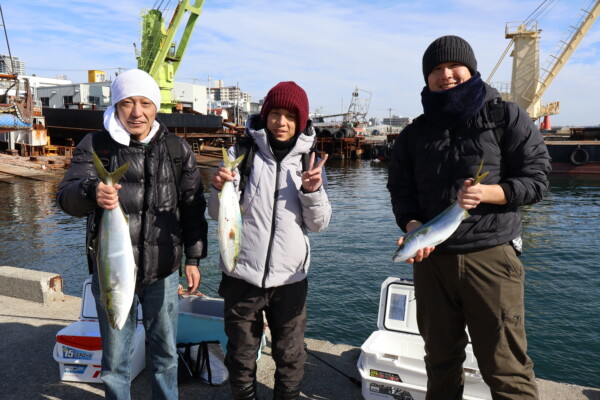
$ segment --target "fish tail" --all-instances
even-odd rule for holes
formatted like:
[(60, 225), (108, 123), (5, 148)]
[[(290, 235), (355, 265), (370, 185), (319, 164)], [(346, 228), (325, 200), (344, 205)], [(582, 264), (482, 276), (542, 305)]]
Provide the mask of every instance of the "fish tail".
[(484, 161), (484, 159), (482, 159), (480, 165), (474, 178), (473, 179), (473, 185), (476, 185), (485, 179), (485, 178), (489, 173), (489, 171), (487, 171), (482, 174), (481, 173), (483, 167)]
[(95, 167), (101, 181), (106, 184), (108, 177), (109, 174), (104, 167), (101, 161), (95, 152), (92, 153)]
[(235, 160), (231, 163), (231, 167), (230, 170), (236, 169), (239, 164), (240, 164), (244, 157), (244, 155), (241, 155)]
[(129, 168), (130, 164), (129, 162), (126, 163), (114, 171), (115, 172), (110, 173), (105, 169), (101, 161), (95, 152), (93, 152), (93, 159), (96, 170), (102, 182), (106, 184), (115, 184), (119, 181)]
[(244, 156), (242, 155), (233, 161), (231, 161), (228, 155), (227, 151), (225, 147), (222, 147), (222, 152), (224, 163), (225, 169), (226, 167), (229, 171), (233, 171), (240, 163), (243, 160)]
[(229, 157), (227, 151), (225, 147), (222, 147), (222, 155), (224, 163), (225, 168), (229, 169), (231, 163), (230, 162)]
[(123, 165), (113, 172), (109, 174), (112, 183), (115, 184), (119, 181), (128, 169), (130, 165), (129, 161)]

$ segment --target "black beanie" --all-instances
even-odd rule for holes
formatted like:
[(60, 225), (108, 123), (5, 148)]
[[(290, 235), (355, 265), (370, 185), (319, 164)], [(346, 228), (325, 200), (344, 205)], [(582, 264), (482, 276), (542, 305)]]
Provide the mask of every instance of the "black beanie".
[(467, 41), (457, 36), (448, 35), (438, 38), (429, 45), (423, 56), (423, 73), (426, 84), (428, 81), (428, 77), (434, 67), (440, 64), (448, 62), (457, 62), (466, 66), (473, 76), (477, 71), (477, 62), (472, 48)]

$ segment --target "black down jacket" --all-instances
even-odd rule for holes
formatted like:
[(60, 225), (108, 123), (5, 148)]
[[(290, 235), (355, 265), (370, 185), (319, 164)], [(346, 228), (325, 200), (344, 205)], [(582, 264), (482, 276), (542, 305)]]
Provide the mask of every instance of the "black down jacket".
[(180, 268), (184, 248), (187, 259), (198, 259), (206, 257), (207, 245), (207, 225), (204, 215), (206, 206), (201, 179), (191, 147), (181, 138), (182, 173), (180, 183), (180, 201), (164, 136), (169, 133), (163, 124), (159, 131), (149, 144), (145, 145), (134, 140), (126, 147), (113, 140), (107, 131), (89, 133), (76, 147), (70, 166), (58, 188), (57, 203), (62, 210), (73, 216), (80, 217), (87, 216), (87, 242), (88, 262), (95, 265), (95, 251), (93, 245), (102, 211), (97, 205), (95, 193), (99, 179), (93, 163), (92, 152), (94, 148), (100, 148), (99, 155), (108, 171), (112, 171), (130, 161), (130, 166), (119, 182), (122, 186), (119, 192), (119, 202), (128, 219), (134, 255), (138, 268), (138, 285), (146, 285), (166, 277)]
[[(499, 143), (493, 131), (487, 127), (492, 119), (486, 115), (486, 107), (464, 124), (449, 130), (435, 125), (422, 116), (418, 118), (401, 132), (393, 146), (389, 167), (388, 187), (397, 224), (404, 231), (408, 222), (413, 219), (426, 223), (452, 204), (465, 180), (474, 177), (482, 159), (484, 163), (483, 171), (489, 171), (489, 175), (484, 179), (483, 184), (499, 184), (504, 190), (508, 203), (502, 206), (483, 203), (469, 212), (471, 216), (462, 222), (458, 229), (447, 241), (436, 247), (436, 251), (461, 252), (507, 243), (521, 234), (522, 227), (518, 207), (540, 201), (548, 188), (548, 174), (550, 170), (550, 158), (541, 134), (526, 112), (515, 103), (505, 102), (505, 131)], [(499, 97), (499, 93), (486, 84), (486, 102)]]

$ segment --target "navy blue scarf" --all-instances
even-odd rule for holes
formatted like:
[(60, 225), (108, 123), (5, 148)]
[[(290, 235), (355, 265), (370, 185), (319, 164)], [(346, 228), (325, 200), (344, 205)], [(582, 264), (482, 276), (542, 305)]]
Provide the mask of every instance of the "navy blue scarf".
[(433, 92), (426, 86), (421, 93), (422, 103), (426, 118), (435, 124), (444, 128), (452, 128), (464, 123), (470, 118), (477, 114), (482, 109), (485, 102), (485, 86), (482, 80), (479, 71), (475, 75), (465, 82), (451, 89)]

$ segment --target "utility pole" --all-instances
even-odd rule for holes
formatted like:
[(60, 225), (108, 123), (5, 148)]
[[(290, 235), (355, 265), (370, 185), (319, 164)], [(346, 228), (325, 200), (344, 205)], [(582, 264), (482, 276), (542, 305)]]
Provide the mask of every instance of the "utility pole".
[(210, 87), (210, 83), (211, 79), (210, 75), (208, 75), (208, 83), (207, 87), (208, 101), (208, 106), (207, 115), (210, 115), (211, 113), (212, 108), (211, 95), (212, 95)]
[(239, 87), (239, 82), (236, 82), (236, 91), (235, 110), (235, 123), (236, 127), (238, 125), (238, 121), (240, 114), (238, 107), (239, 107), (239, 98), (240, 94)]

